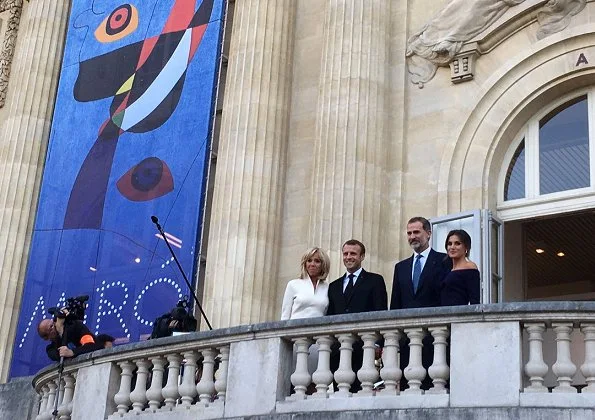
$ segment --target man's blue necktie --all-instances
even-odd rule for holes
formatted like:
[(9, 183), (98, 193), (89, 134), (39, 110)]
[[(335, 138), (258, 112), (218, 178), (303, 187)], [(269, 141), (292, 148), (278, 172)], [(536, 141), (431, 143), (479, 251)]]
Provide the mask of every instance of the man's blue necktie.
[(418, 288), (420, 278), (422, 269), (421, 268), (421, 263), (420, 261), (422, 257), (421, 253), (416, 256), (416, 260), (414, 266), (412, 279), (413, 285), (414, 293), (416, 293)]

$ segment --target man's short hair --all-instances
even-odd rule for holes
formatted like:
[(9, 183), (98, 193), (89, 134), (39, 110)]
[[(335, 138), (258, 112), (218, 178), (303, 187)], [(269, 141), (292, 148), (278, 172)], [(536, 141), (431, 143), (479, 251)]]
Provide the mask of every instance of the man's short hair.
[(44, 340), (48, 340), (50, 339), (47, 333), (47, 332), (43, 326), (45, 324), (47, 324), (47, 319), (42, 319), (37, 325), (37, 331), (39, 336)]
[(361, 255), (365, 255), (365, 247), (363, 243), (355, 239), (350, 239), (343, 244), (342, 248), (346, 245), (355, 245), (359, 246), (361, 251)]
[(425, 218), (420, 216), (415, 216), (417, 217), (412, 217), (407, 223), (408, 225), (414, 223), (418, 222), (422, 223), (422, 226), (425, 231), (431, 233), (431, 231), (432, 231), (430, 222)]

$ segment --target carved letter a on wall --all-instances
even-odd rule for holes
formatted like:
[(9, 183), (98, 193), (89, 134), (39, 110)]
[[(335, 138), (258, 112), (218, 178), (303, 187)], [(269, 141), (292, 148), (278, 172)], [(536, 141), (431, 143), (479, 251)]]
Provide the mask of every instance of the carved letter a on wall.
[(582, 64), (589, 64), (587, 59), (584, 53), (580, 53), (576, 64), (575, 67), (577, 67)]

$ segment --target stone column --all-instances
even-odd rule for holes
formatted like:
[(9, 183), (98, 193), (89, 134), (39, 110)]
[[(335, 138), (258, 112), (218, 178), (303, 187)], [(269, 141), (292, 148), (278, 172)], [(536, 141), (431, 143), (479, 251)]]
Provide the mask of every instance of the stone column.
[(361, 240), (368, 249), (366, 266), (373, 270), (380, 270), (382, 243), (381, 214), (387, 188), (386, 170), (387, 154), (387, 100), (389, 96), (388, 70), (389, 62), (390, 10), (392, 2), (383, 0), (358, 1), (350, 0), (328, 0), (324, 21), (325, 29), (316, 133), (317, 137), (313, 152), (315, 161), (314, 165), (309, 244), (331, 250), (332, 273), (339, 273), (343, 270), (340, 264), (340, 248), (343, 242), (351, 238)]
[(290, 0), (242, 0), (235, 3), (235, 8), (225, 94), (211, 217), (204, 291), (204, 308), (214, 328), (256, 322), (274, 318), (279, 249), (286, 148), (290, 102), (290, 90), (292, 67), (295, 2)]
[(18, 35), (15, 56), (13, 61), (6, 106), (7, 115), (0, 128), (0, 289), (0, 339), (1, 381), (6, 379), (12, 351), (29, 248), (48, 138), (60, 67), (70, 2), (69, 0), (36, 0), (24, 3)]

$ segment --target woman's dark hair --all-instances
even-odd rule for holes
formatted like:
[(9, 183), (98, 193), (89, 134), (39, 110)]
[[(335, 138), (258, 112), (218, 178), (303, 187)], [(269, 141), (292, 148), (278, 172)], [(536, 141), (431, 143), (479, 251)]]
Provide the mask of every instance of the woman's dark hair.
[(470, 251), (471, 247), (471, 238), (469, 234), (464, 230), (458, 229), (454, 230), (451, 230), (447, 235), (445, 242), (445, 250), (447, 247), (448, 242), (450, 238), (450, 237), (456, 235), (466, 247), (466, 251), (467, 256)]

